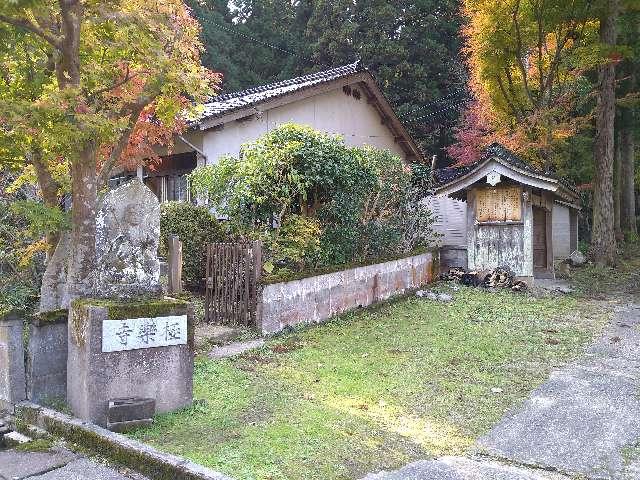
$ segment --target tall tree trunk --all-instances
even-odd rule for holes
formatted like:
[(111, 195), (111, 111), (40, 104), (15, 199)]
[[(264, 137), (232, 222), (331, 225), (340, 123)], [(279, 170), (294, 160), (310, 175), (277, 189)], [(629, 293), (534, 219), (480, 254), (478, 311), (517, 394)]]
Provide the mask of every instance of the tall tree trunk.
[(622, 179), (621, 184), (621, 228), (624, 233), (633, 235), (638, 233), (636, 222), (635, 199), (635, 156), (634, 121), (634, 112), (630, 109), (625, 109), (623, 115), (624, 119), (621, 132), (621, 175)]
[[(44, 205), (50, 208), (59, 208), (58, 191), (60, 186), (51, 174), (45, 161), (42, 157), (42, 153), (37, 150), (30, 152), (31, 162), (33, 164)], [(53, 253), (56, 247), (60, 237), (60, 232), (47, 232), (46, 239), (48, 245), (47, 256), (47, 261)]]
[[(616, 254), (616, 244), (614, 228), (613, 179), (614, 147), (615, 93), (615, 64), (611, 61), (599, 67), (599, 87), (597, 107), (595, 151), (595, 167), (592, 241), (590, 249), (590, 255), (594, 262), (601, 265), (614, 265)], [(618, 0), (610, 0), (600, 20), (600, 42), (606, 46), (614, 47), (616, 43), (616, 24), (618, 12)]]
[[(622, 108), (621, 155), (621, 229), (626, 234), (637, 235), (638, 232), (636, 220), (635, 189), (635, 142), (634, 131), (636, 127), (637, 118), (634, 107)], [(633, 58), (628, 63), (627, 93), (637, 93), (637, 70), (638, 68), (637, 59)]]
[(621, 137), (620, 130), (616, 127), (615, 138), (614, 173), (614, 226), (616, 238), (618, 240), (622, 238), (621, 217), (621, 185), (622, 181), (621, 174)]
[(80, 297), (92, 297), (95, 293), (95, 246), (97, 202), (96, 151), (94, 144), (90, 143), (85, 145), (78, 158), (73, 161), (71, 168), (72, 192), (72, 225), (67, 286), (70, 300)]

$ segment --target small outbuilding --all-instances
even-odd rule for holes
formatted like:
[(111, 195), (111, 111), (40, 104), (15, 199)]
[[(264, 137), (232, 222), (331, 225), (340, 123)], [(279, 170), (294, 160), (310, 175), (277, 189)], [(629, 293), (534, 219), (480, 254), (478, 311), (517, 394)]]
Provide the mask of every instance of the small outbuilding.
[(554, 258), (565, 258), (578, 248), (578, 214), (580, 210), (579, 196), (575, 188), (552, 173), (540, 171), (522, 160), (500, 144), (495, 143), (486, 148), (480, 160), (466, 167), (438, 169), (435, 173), (436, 186), (435, 195), (441, 197), (446, 196), (466, 203), (466, 211), (457, 215), (466, 215), (466, 268), (478, 271), (490, 270), (499, 267), (507, 267), (520, 279), (531, 283), (534, 278), (554, 278)]

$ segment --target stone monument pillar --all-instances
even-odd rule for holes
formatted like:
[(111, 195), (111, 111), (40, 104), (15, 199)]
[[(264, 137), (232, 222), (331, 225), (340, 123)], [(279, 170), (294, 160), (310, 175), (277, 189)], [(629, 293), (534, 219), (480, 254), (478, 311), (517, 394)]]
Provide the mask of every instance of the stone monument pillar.
[[(184, 407), (192, 403), (193, 349), (193, 313), (188, 303), (160, 296), (158, 248), (160, 228), (160, 208), (156, 196), (139, 179), (135, 179), (107, 193), (101, 202), (97, 220), (97, 299), (76, 299), (70, 306), (68, 329), (67, 400), (75, 416), (118, 431), (147, 420), (154, 413), (163, 413)], [(145, 417), (136, 416), (134, 405), (140, 405)]]

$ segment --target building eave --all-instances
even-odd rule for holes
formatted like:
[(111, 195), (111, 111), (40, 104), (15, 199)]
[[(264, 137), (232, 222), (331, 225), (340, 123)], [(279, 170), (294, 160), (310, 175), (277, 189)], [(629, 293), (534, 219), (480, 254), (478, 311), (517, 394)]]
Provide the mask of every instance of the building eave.
[(322, 83), (301, 88), (291, 92), (286, 92), (280, 95), (257, 101), (249, 105), (243, 106), (222, 114), (210, 116), (191, 125), (193, 129), (204, 131), (222, 127), (226, 124), (256, 115), (260, 115), (269, 110), (311, 97), (335, 90), (356, 83), (360, 85), (364, 92), (367, 101), (377, 110), (382, 122), (391, 132), (409, 161), (425, 162), (424, 155), (383, 94), (371, 73), (365, 70), (327, 81)]
[(435, 188), (435, 194), (438, 196), (449, 196), (461, 191), (467, 189), (485, 177), (492, 172), (496, 172), (505, 177), (519, 183), (551, 192), (573, 204), (578, 201), (578, 195), (563, 185), (558, 179), (523, 169), (513, 165), (507, 161), (497, 157), (490, 157), (476, 166), (473, 170), (455, 179), (450, 182)]

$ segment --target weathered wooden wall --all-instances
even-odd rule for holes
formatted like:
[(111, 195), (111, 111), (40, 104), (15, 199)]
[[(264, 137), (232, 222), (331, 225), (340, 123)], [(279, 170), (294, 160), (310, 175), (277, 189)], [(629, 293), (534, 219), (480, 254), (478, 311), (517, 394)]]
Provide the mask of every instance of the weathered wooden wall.
[(476, 189), (469, 189), (467, 196), (467, 209), (468, 265), (469, 269), (480, 271), (493, 269), (499, 267), (509, 267), (518, 277), (533, 277), (532, 225), (532, 211), (531, 204), (521, 199), (522, 205), (522, 220), (518, 222), (478, 222), (476, 218)]
[(435, 220), (433, 226), (434, 230), (442, 236), (438, 240), (439, 245), (445, 246), (466, 247), (467, 233), (466, 214), (467, 206), (465, 202), (447, 196), (441, 197), (431, 196), (424, 200), (433, 214)]

